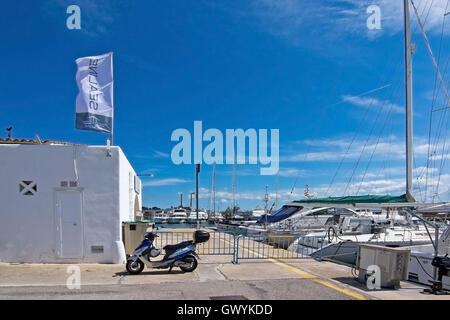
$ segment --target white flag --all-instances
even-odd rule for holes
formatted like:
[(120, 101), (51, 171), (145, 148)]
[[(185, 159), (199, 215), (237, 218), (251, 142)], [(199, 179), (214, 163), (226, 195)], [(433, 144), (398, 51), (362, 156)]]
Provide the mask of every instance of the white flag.
[(79, 92), (76, 99), (76, 129), (88, 130), (112, 133), (113, 109), (113, 77), (112, 52), (102, 55), (78, 58), (76, 61), (77, 66), (76, 81), (78, 86)]

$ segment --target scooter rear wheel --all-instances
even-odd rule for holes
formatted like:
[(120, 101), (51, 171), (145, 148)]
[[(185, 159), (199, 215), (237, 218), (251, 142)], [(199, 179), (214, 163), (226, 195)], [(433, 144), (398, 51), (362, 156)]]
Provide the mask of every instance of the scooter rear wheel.
[(182, 263), (183, 262), (190, 265), (188, 266), (180, 266), (180, 269), (185, 272), (190, 272), (194, 271), (197, 267), (198, 263), (196, 258), (190, 254), (182, 259)]
[(141, 273), (144, 268), (144, 264), (142, 261), (138, 260), (134, 261), (127, 261), (126, 267), (127, 271), (131, 274), (137, 274)]

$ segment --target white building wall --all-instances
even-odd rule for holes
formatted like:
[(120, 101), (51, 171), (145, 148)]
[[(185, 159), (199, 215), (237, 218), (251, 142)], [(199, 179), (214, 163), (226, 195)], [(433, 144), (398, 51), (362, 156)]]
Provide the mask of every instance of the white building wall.
[[(106, 157), (106, 147), (100, 146), (27, 145), (14, 145), (2, 144), (0, 150), (0, 262), (21, 262), (74, 263), (78, 262), (121, 263), (126, 260), (121, 235), (121, 222), (130, 220), (129, 210), (124, 210), (122, 199), (129, 198), (128, 186), (126, 193), (121, 186), (122, 177), (134, 171), (119, 147), (111, 147), (111, 157)], [(81, 228), (75, 227), (82, 240), (81, 257), (61, 258), (61, 238), (63, 238), (57, 205), (58, 192), (69, 192), (80, 192), (82, 213)], [(23, 181), (34, 181), (38, 190), (32, 195), (21, 195), (19, 184)], [(77, 181), (77, 186), (70, 188), (61, 187), (61, 181)]]
[[(120, 203), (121, 221), (135, 221), (135, 211), (137, 210), (142, 211), (142, 190), (135, 191), (135, 184), (134, 179), (139, 179), (135, 171), (122, 151), (120, 150), (119, 154), (120, 162), (119, 161), (120, 169)], [(135, 199), (137, 195), (139, 204), (138, 208), (135, 207)]]

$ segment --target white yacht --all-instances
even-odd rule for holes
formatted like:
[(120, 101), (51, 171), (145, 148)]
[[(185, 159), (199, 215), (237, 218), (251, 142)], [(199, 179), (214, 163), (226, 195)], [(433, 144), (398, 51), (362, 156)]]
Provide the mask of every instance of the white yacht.
[(252, 219), (257, 220), (260, 218), (266, 213), (264, 209), (257, 207), (252, 210), (252, 216), (251, 214)]
[[(407, 247), (411, 250), (410, 254), (410, 258), (408, 266), (408, 280), (420, 283), (428, 286), (434, 279), (434, 269), (432, 262), (435, 257), (435, 248), (433, 244), (429, 244), (427, 245), (423, 245)], [(438, 244), (438, 256), (443, 257), (450, 255), (450, 225), (440, 236)], [(447, 275), (443, 275), (442, 280), (442, 285), (443, 289), (450, 290), (450, 275), (447, 270)]]
[[(314, 249), (310, 256), (314, 258), (318, 258), (346, 265), (354, 266), (356, 263), (356, 259), (359, 245), (363, 243), (368, 244), (374, 244), (389, 247), (400, 247), (420, 245), (426, 245), (432, 243), (428, 234), (425, 228), (399, 227), (390, 227), (379, 233), (346, 234), (340, 235), (335, 232), (322, 232), (312, 233), (299, 238), (293, 243), (289, 249), (298, 252), (302, 252), (306, 249), (310, 248)], [(430, 233), (434, 233), (434, 229), (429, 229)]]
[(155, 223), (159, 224), (163, 224), (168, 223), (168, 217), (167, 213), (166, 213), (162, 210), (156, 210), (154, 214), (154, 218), (153, 218)]
[(285, 205), (280, 209), (271, 215), (261, 217), (258, 221), (245, 227), (247, 235), (252, 236), (265, 234), (280, 235), (294, 235), (298, 236), (307, 234), (315, 230), (326, 230), (327, 227), (338, 224), (342, 216), (354, 216), (358, 214), (350, 209), (334, 208), (330, 207), (308, 208), (292, 204), (293, 205)]
[[(193, 211), (191, 211), (187, 218), (186, 222), (190, 224), (194, 224), (197, 223), (197, 213), (194, 209)], [(198, 218), (200, 222), (205, 222), (208, 218), (208, 214), (204, 211), (199, 211), (198, 214)]]
[(172, 212), (170, 216), (169, 215), (168, 223), (173, 224), (181, 224), (186, 222), (187, 218), (187, 214), (186, 209), (182, 208), (174, 208)]

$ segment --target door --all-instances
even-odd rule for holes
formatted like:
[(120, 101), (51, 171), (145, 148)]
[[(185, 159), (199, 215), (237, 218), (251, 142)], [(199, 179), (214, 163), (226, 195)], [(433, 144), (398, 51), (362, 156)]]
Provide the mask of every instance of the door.
[(82, 194), (78, 191), (57, 191), (56, 194), (57, 236), (58, 255), (62, 258), (81, 258), (83, 255), (83, 239), (82, 216)]

